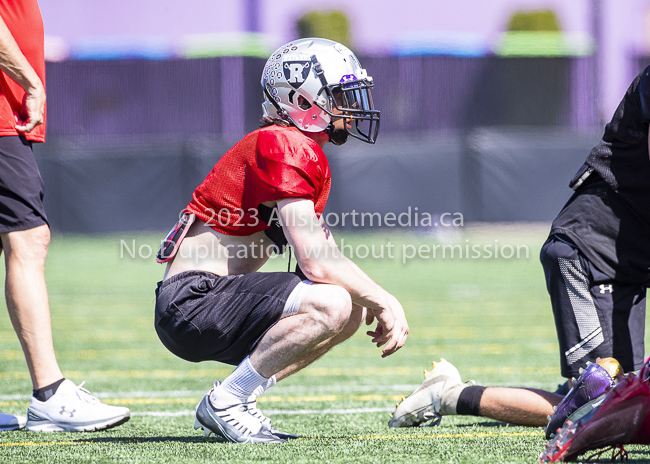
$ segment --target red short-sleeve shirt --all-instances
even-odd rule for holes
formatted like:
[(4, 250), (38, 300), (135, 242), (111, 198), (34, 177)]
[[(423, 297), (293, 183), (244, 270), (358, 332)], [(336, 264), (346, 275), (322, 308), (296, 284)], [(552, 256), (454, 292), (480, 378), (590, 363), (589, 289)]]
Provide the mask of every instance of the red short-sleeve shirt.
[[(13, 1), (0, 1), (0, 14), (20, 49), (45, 86), (44, 37), (44, 30), (40, 10), (36, 0), (15, 0)], [(21, 87), (4, 73), (0, 71), (0, 136), (15, 136), (21, 134), (15, 130), (16, 123), (15, 115), (21, 115), (22, 120), (26, 120), (23, 107), (25, 92)], [(27, 139), (36, 142), (45, 142), (46, 126), (45, 122), (29, 132), (24, 134)]]
[(246, 236), (269, 228), (260, 218), (258, 208), (261, 203), (289, 198), (304, 198), (313, 201), (317, 215), (322, 214), (329, 194), (331, 176), (327, 159), (320, 146), (297, 129), (273, 125), (259, 129), (247, 135), (220, 159), (207, 177), (195, 190), (191, 201), (185, 210), (192, 213), (215, 230), (228, 235)]

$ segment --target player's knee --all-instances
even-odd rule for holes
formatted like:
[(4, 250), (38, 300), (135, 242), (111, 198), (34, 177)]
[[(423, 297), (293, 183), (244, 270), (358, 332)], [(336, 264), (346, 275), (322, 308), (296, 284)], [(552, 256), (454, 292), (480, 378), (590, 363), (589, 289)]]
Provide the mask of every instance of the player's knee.
[(334, 334), (341, 332), (346, 326), (350, 320), (352, 307), (351, 299), (349, 293), (341, 287), (334, 285), (319, 285), (312, 287), (309, 297), (302, 301), (305, 306), (301, 305), (301, 311), (309, 313), (316, 324), (320, 325), (323, 332)]
[(338, 333), (342, 331), (350, 320), (352, 305), (351, 298), (348, 292), (340, 286), (330, 286), (330, 294), (323, 314), (327, 319), (327, 324), (332, 333)]
[(343, 339), (347, 339), (354, 335), (361, 326), (365, 320), (363, 308), (355, 305), (352, 305), (351, 313), (348, 321), (343, 328), (340, 333), (340, 337)]

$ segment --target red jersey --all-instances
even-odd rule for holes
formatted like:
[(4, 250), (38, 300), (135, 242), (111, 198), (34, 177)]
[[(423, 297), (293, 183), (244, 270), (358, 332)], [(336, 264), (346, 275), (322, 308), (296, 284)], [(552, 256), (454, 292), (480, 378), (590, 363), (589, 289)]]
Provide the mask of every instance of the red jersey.
[[(44, 31), (42, 19), (37, 0), (14, 0), (12, 1), (0, 1), (0, 14), (20, 49), (45, 86), (44, 37)], [(21, 115), (22, 120), (26, 120), (26, 113), (23, 109), (23, 101), (25, 97), (25, 91), (4, 73), (0, 71), (0, 136), (16, 136), (21, 134), (15, 130), (16, 122), (14, 115)], [(39, 142), (45, 142), (46, 123), (44, 118), (44, 123), (36, 127), (30, 132), (24, 134), (28, 140)]]
[(215, 230), (228, 235), (245, 236), (270, 228), (260, 217), (258, 207), (261, 203), (289, 198), (304, 198), (313, 201), (318, 217), (322, 214), (329, 194), (331, 176), (327, 159), (320, 146), (297, 129), (275, 125), (259, 129), (247, 135), (221, 158), (203, 182), (194, 191), (192, 200), (184, 211), (192, 213)]

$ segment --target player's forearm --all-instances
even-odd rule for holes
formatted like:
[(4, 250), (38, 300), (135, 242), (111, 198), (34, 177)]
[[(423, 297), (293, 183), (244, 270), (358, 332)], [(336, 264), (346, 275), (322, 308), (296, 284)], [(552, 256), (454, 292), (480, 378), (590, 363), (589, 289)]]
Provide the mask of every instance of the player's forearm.
[(43, 89), (43, 85), (40, 79), (21, 51), (1, 16), (0, 19), (0, 69), (5, 72), (8, 76), (22, 87), (26, 91)]
[(350, 260), (341, 254), (336, 257), (331, 257), (327, 259), (315, 260), (302, 260), (298, 258), (301, 263), (301, 268), (307, 277), (311, 280), (318, 283), (323, 283), (341, 286), (348, 291), (354, 304), (374, 310), (382, 310), (388, 307), (389, 303), (385, 290), (380, 286), (374, 282)]

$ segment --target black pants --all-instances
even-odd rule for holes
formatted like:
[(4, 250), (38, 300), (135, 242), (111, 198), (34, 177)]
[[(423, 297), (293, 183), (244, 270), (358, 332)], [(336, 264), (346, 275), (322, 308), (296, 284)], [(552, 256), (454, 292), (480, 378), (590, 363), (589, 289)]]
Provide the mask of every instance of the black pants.
[(562, 375), (567, 378), (579, 376), (579, 369), (585, 367), (587, 361), (596, 362), (597, 358), (615, 357), (626, 372), (636, 370), (642, 366), (644, 358), (645, 303), (646, 287), (642, 284), (633, 284), (617, 281), (600, 272), (570, 241), (562, 236), (551, 236), (542, 247), (540, 258), (545, 272), (547, 288), (550, 296), (560, 348), (561, 368)]
[(260, 272), (222, 277), (208, 272), (198, 271), (189, 271), (175, 275), (159, 284), (156, 290), (155, 329), (162, 343), (174, 354), (183, 359), (194, 362), (213, 360), (236, 366), (251, 353), (261, 338), (282, 316), (285, 305), (291, 293), (302, 280), (296, 274), (279, 272)]
[(23, 137), (13, 136), (0, 137), (0, 233), (27, 230), (43, 225), (48, 224), (43, 204), (43, 182), (32, 151), (31, 143)]

